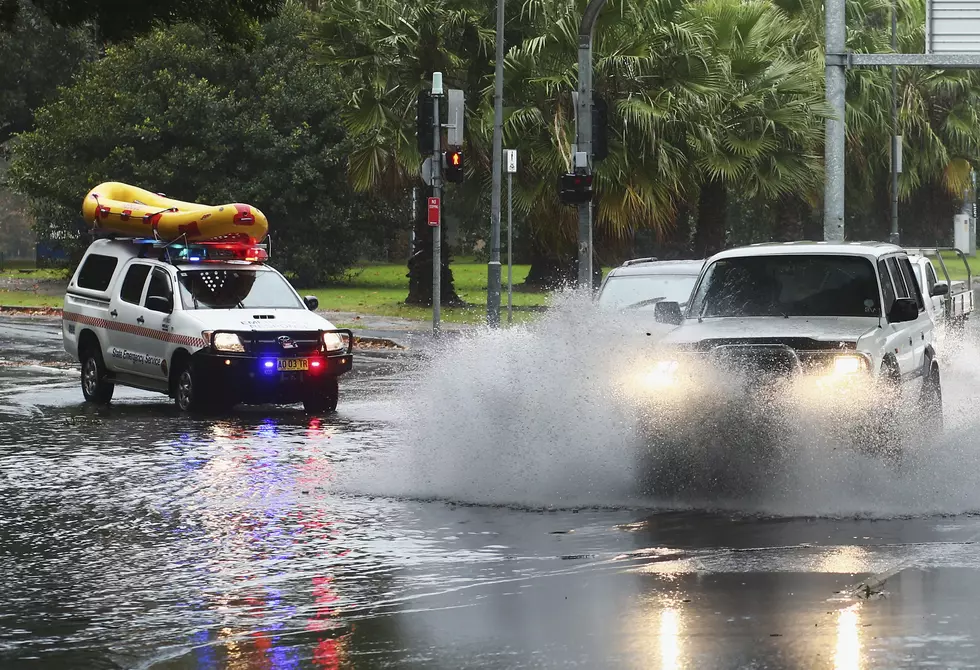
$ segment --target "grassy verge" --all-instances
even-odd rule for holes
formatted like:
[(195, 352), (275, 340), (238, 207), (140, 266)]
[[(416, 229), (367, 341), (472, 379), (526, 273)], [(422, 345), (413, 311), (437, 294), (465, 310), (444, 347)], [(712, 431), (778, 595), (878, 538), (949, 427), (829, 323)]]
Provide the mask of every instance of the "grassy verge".
[[(967, 276), (966, 268), (963, 263), (961, 258), (955, 252), (942, 252), (943, 260), (952, 280), (965, 280)], [(967, 256), (967, 261), (970, 267), (970, 270), (975, 282), (980, 274), (980, 257), (976, 256)], [(935, 261), (938, 278), (943, 279), (942, 272)]]
[[(407, 267), (403, 264), (379, 264), (362, 266), (352, 270), (343, 282), (324, 288), (305, 290), (300, 293), (317, 295), (322, 309), (423, 320), (431, 319), (431, 308), (404, 305), (408, 290)], [(486, 317), (487, 281), (487, 267), (485, 263), (461, 262), (452, 265), (457, 294), (470, 306), (459, 308), (442, 308), (442, 317), (445, 321), (459, 323), (482, 323)], [(538, 308), (547, 305), (549, 294), (542, 292), (514, 291), (513, 298), (515, 322), (521, 322), (533, 317)], [(513, 279), (515, 286), (524, 281), (529, 269), (529, 265), (514, 265)], [(503, 270), (504, 292), (502, 296), (503, 315), (506, 309), (506, 266)]]
[(64, 300), (63, 296), (56, 295), (56, 296), (37, 294), (32, 291), (26, 290), (0, 290), (0, 305), (30, 307), (62, 307)]
[[(369, 264), (352, 269), (343, 281), (330, 286), (299, 291), (305, 295), (310, 294), (318, 296), (321, 309), (413, 319), (424, 321), (431, 319), (431, 308), (404, 305), (408, 290), (407, 267), (403, 264)], [(446, 322), (465, 323), (483, 323), (486, 317), (487, 267), (485, 263), (463, 261), (452, 265), (457, 293), (470, 306), (458, 308), (443, 308), (442, 317)], [(58, 307), (64, 302), (62, 296), (49, 296), (29, 290), (0, 290), (0, 305)], [(534, 317), (539, 308), (548, 305), (549, 294), (545, 292), (530, 292), (515, 290), (513, 296), (514, 322), (522, 322)], [(64, 274), (57, 270), (40, 270), (30, 274), (23, 274), (16, 271), (0, 273), (0, 276), (41, 279), (62, 279)], [(513, 281), (516, 286), (523, 282), (529, 271), (529, 265), (514, 265)], [(506, 266), (503, 272), (502, 318), (506, 319)]]

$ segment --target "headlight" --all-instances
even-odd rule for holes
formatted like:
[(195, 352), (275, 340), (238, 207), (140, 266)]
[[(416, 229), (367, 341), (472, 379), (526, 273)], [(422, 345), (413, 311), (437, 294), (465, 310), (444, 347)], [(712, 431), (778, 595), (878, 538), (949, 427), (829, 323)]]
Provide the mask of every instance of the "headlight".
[(347, 347), (344, 339), (340, 334), (328, 332), (323, 334), (323, 343), (326, 351), (330, 352), (343, 350)]
[[(239, 336), (233, 333), (216, 333), (213, 339), (213, 347), (218, 351), (243, 353), (245, 351), (244, 346)], [(209, 336), (211, 332), (206, 332), (205, 337)]]
[(843, 376), (862, 373), (866, 373), (869, 369), (868, 361), (865, 357), (858, 355), (841, 355), (835, 357), (833, 362), (832, 375), (837, 376)]
[(665, 360), (657, 362), (647, 370), (639, 374), (637, 380), (638, 385), (647, 390), (660, 390), (672, 387), (677, 383), (677, 371), (679, 367), (678, 361), (672, 360)]

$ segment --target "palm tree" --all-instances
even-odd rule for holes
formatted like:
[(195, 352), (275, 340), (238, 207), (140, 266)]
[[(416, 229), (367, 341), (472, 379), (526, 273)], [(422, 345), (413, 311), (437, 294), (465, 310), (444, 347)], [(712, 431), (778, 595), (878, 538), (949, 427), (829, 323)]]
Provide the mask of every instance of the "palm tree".
[[(421, 186), (420, 167), (423, 158), (416, 145), (415, 127), (417, 94), (426, 87), (433, 71), (443, 71), (446, 85), (472, 92), (491, 51), (493, 34), (486, 29), (487, 3), (445, 0), (408, 0), (338, 0), (325, 5), (315, 29), (324, 63), (343, 71), (343, 78), (351, 83), (350, 103), (344, 121), (356, 145), (349, 158), (349, 173), (352, 184), (359, 190), (373, 190), (393, 198), (404, 198), (411, 186)], [(406, 303), (429, 305), (432, 300), (432, 231), (426, 223), (424, 207), (419, 207), (415, 219), (415, 245), (409, 265), (410, 288)], [(442, 304), (462, 304), (453, 286), (448, 243), (442, 242)]]

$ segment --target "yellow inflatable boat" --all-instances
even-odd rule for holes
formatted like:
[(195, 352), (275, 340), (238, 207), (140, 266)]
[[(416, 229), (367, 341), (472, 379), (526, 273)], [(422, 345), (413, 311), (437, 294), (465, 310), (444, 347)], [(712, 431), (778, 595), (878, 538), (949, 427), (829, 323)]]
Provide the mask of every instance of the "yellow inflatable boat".
[(117, 182), (106, 182), (95, 187), (86, 196), (82, 207), (84, 219), (97, 229), (138, 237), (153, 237), (167, 241), (183, 238), (189, 241), (222, 241), (254, 244), (262, 241), (268, 233), (268, 221), (261, 211), (249, 205), (238, 203), (214, 206), (179, 201), (129, 185)]

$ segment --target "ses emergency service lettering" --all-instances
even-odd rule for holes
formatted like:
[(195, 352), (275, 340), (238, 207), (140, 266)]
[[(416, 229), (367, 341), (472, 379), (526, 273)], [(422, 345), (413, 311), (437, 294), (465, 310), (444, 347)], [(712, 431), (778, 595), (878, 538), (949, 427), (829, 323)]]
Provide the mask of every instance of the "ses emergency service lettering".
[(110, 352), (113, 359), (128, 360), (136, 364), (142, 364), (154, 366), (159, 366), (163, 363), (163, 359), (147, 354), (120, 349), (113, 347)]

